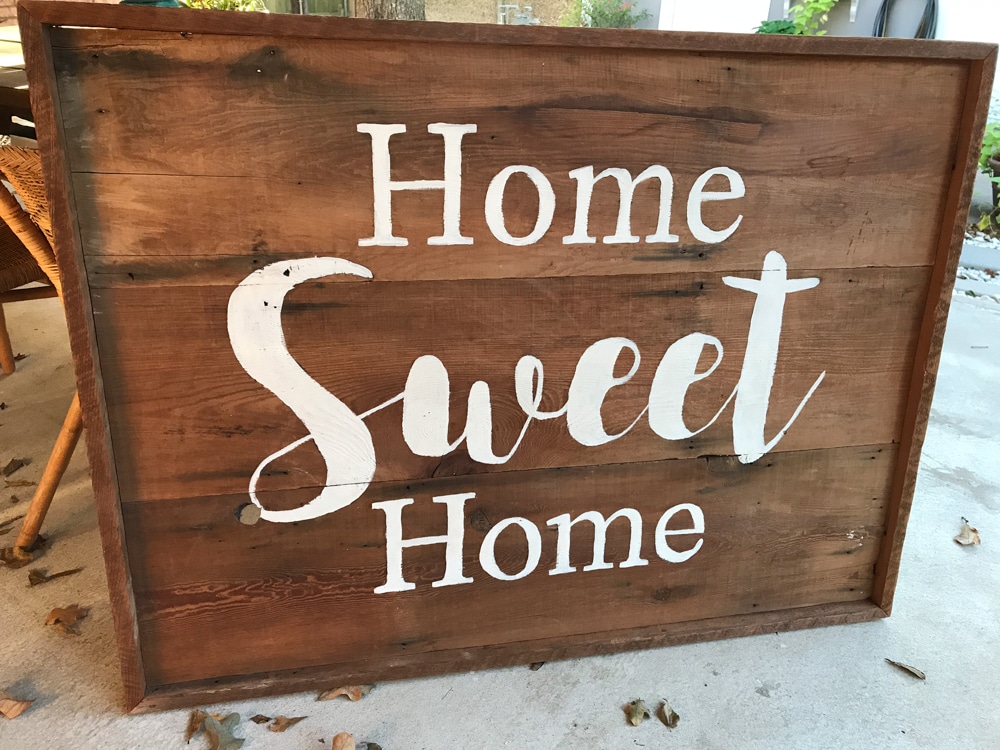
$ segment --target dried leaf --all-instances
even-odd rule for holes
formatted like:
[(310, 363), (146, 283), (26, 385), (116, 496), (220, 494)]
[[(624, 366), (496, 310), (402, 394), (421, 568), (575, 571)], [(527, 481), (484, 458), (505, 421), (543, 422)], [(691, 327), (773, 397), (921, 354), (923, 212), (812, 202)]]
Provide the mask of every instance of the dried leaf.
[(342, 731), (333, 737), (331, 745), (331, 750), (356, 750), (356, 744), (352, 735)]
[(901, 670), (902, 670), (908, 673), (912, 676), (920, 680), (926, 680), (926, 676), (924, 672), (912, 666), (886, 658), (885, 661)]
[(252, 502), (239, 507), (237, 510), (237, 517), (240, 523), (246, 525), (251, 526), (257, 524), (261, 517), (261, 508)]
[(16, 362), (24, 360), (29, 355), (22, 353), (16, 353), (13, 358), (15, 362)]
[(356, 686), (349, 686), (341, 687), (323, 692), (317, 697), (317, 701), (322, 701), (331, 700), (341, 696), (345, 696), (350, 700), (355, 702), (360, 700), (374, 689), (375, 685), (358, 685)]
[(272, 717), (269, 717), (262, 714), (258, 714), (250, 718), (250, 721), (258, 725), (267, 723), (272, 721)]
[(978, 530), (970, 525), (967, 519), (962, 517), (963, 524), (959, 534), (954, 537), (954, 541), (961, 545), (981, 545), (980, 536)]
[(185, 733), (185, 742), (189, 744), (191, 740), (203, 727), (204, 722), (207, 716), (201, 709), (195, 709), (190, 714)]
[(538, 671), (546, 663), (543, 661), (541, 662), (537, 662), (530, 664), (530, 667), (529, 667), (531, 671)]
[(53, 627), (63, 633), (75, 635), (80, 635), (79, 630), (74, 626), (78, 621), (87, 617), (89, 610), (74, 604), (64, 608), (56, 608), (51, 611), (45, 621), (45, 625)]
[(680, 718), (667, 701), (663, 699), (657, 714), (661, 721), (670, 729), (676, 728), (679, 723)]
[(35, 486), (36, 482), (30, 480), (18, 479), (14, 480), (10, 480), (5, 478), (4, 480), (5, 488), (18, 487), (28, 487)]
[(28, 574), (29, 585), (34, 586), (49, 582), (55, 579), (76, 574), (84, 569), (80, 568), (71, 569), (48, 575), (41, 569), (31, 569)]
[(307, 716), (293, 717), (287, 717), (280, 715), (274, 719), (273, 723), (268, 726), (268, 730), (272, 732), (280, 733), (284, 731), (307, 718)]
[(207, 715), (204, 721), (204, 730), (209, 742), (209, 750), (239, 750), (243, 745), (246, 739), (234, 737), (234, 730), (239, 727), (240, 717), (239, 713), (232, 713), (220, 720), (214, 715)]
[(0, 691), (0, 714), (9, 719), (14, 719), (26, 711), (32, 704), (34, 700), (20, 700), (13, 698), (3, 691)]
[(3, 477), (8, 477), (21, 468), (26, 465), (25, 460), (14, 458), (9, 461), (0, 471)]
[(625, 708), (625, 713), (630, 724), (637, 727), (646, 719), (650, 718), (650, 713), (643, 700), (637, 699), (629, 703)]

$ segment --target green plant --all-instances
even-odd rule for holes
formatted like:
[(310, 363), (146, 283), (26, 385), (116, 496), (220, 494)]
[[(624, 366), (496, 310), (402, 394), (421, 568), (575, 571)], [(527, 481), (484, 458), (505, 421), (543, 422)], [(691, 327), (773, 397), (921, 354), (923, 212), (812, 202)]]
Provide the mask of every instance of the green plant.
[(638, 23), (653, 16), (648, 10), (636, 12), (631, 3), (620, 0), (573, 0), (560, 19), (560, 25), (565, 26), (579, 26), (597, 28), (632, 28)]
[(780, 20), (764, 21), (757, 29), (757, 33), (768, 34), (785, 34), (821, 36), (827, 34), (820, 27), (828, 21), (830, 9), (837, 4), (838, 0), (802, 0), (804, 1), (789, 8), (790, 16), (789, 20)]
[[(1000, 122), (992, 122), (987, 124), (982, 143), (978, 163), (979, 170), (988, 176), (993, 185), (1000, 185), (1000, 175), (995, 174), (990, 163), (990, 159), (1000, 160)], [(994, 210), (986, 213), (979, 220), (976, 225), (981, 231), (995, 231), (1000, 217), (1000, 205), (996, 205)]]
[(191, 8), (221, 10), (248, 11), (265, 11), (266, 9), (263, 0), (180, 0), (185, 6)]
[(755, 32), (759, 34), (778, 34), (793, 35), (798, 33), (794, 23), (789, 20), (779, 19), (777, 20), (763, 21)]
[(798, 34), (805, 35), (825, 35), (826, 31), (819, 28), (828, 20), (829, 12), (839, 0), (804, 0), (804, 2), (793, 6), (790, 10), (792, 17), (791, 19), (795, 25)]
[[(1000, 122), (992, 122), (987, 124), (983, 139), (978, 165), (980, 170), (987, 174), (991, 174), (989, 162), (989, 158), (1000, 159)], [(991, 177), (991, 180), (1000, 185), (1000, 177)]]

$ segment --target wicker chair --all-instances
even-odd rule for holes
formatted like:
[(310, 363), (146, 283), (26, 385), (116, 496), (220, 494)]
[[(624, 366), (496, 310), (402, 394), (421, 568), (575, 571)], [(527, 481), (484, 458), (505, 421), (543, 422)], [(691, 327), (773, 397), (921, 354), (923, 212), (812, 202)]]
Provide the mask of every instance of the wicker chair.
[(51, 286), (22, 289), (17, 288), (35, 282), (48, 282), (48, 279), (36, 260), (9, 226), (0, 222), (0, 369), (4, 374), (11, 375), (16, 369), (15, 359), (4, 316), (3, 304), (18, 301), (48, 296), (56, 296), (55, 288)]
[[(20, 203), (7, 189), (0, 189), (0, 218), (18, 238), (35, 262), (36, 267), (52, 285), (50, 294), (62, 295), (62, 288), (53, 250), (54, 241), (40, 157), (37, 151), (9, 146), (0, 146), (0, 177), (10, 183), (20, 199)], [(53, 497), (82, 432), (82, 419), (78, 396), (74, 394), (68, 413), (23, 522), (15, 547), (27, 551), (33, 547)]]

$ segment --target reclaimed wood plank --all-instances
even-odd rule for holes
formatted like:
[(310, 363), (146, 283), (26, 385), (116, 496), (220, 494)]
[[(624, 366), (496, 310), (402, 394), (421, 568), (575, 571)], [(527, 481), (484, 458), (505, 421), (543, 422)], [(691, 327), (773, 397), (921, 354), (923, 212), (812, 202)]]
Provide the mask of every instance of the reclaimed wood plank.
[(86, 429), (85, 438), (96, 505), (126, 706), (131, 709), (142, 700), (147, 690), (147, 683), (141, 660), (131, 575), (126, 558), (126, 536), (123, 526), (115, 473), (115, 461), (106, 406), (102, 398), (104, 386), (101, 359), (95, 343), (93, 310), (81, 252), (79, 231), (66, 157), (66, 139), (59, 100), (55, 95), (56, 84), (49, 40), (50, 29), (42, 24), (24, 7), (18, 6), (18, 19), (27, 65), (32, 71), (31, 107), (40, 145), (55, 242), (54, 250), (58, 263), (62, 294), (80, 402)]
[[(825, 176), (759, 177), (748, 183), (748, 193), (738, 209), (745, 217), (734, 246), (711, 246), (687, 240), (676, 244), (620, 244), (591, 246), (590, 251), (561, 244), (562, 233), (553, 230), (554, 241), (527, 247), (507, 247), (480, 233), (474, 247), (358, 247), (358, 238), (372, 232), (371, 198), (357, 199), (345, 183), (246, 178), (81, 174), (74, 177), (91, 286), (232, 286), (261, 265), (285, 259), (334, 254), (368, 266), (377, 281), (668, 273), (754, 267), (768, 250), (778, 249), (799, 267), (815, 269), (931, 265), (935, 253), (941, 186), (937, 180), (915, 180), (900, 191), (893, 176), (853, 176), (832, 180)], [(594, 199), (604, 206), (591, 222), (596, 237), (614, 230), (617, 190), (600, 182)], [(642, 237), (655, 229), (654, 191), (639, 190), (632, 225)], [(418, 199), (419, 209), (440, 222), (440, 198)], [(773, 216), (797, 217), (783, 227), (781, 243), (775, 243)], [(482, 211), (482, 199), (470, 200), (468, 215)], [(572, 207), (568, 203), (560, 215), (570, 226)], [(683, 215), (676, 216), (682, 232)]]
[[(469, 389), (476, 380), (488, 382), (493, 408), (493, 442), (497, 456), (511, 450), (526, 420), (514, 394), (514, 369), (521, 355), (539, 356), (545, 368), (542, 409), (555, 410), (564, 405), (578, 359), (586, 347), (604, 337), (623, 336), (638, 344), (641, 359), (633, 380), (612, 390), (603, 409), (608, 434), (623, 430), (646, 409), (652, 377), (667, 346), (695, 330), (718, 337), (724, 348), (723, 360), (713, 375), (691, 386), (684, 415), (692, 429), (706, 425), (739, 381), (754, 296), (722, 285), (717, 275), (673, 274), (658, 276), (577, 277), (535, 280), (316, 284), (294, 290), (282, 311), (287, 349), (309, 375), (360, 415), (402, 393), (411, 364), (420, 356), (434, 353), (448, 369), (452, 392), (450, 420), (452, 440), (463, 433)], [(123, 494), (130, 499), (162, 499), (243, 491), (257, 464), (268, 455), (307, 434), (294, 413), (242, 371), (226, 341), (228, 290), (221, 287), (95, 290), (97, 337), (108, 354), (106, 399), (112, 420)], [(911, 366), (916, 337), (911, 323), (921, 306), (928, 272), (926, 268), (793, 271), (790, 277), (820, 276), (817, 288), (789, 296), (767, 426), (768, 438), (780, 430), (819, 374), (826, 371), (825, 380), (776, 450), (793, 450), (899, 440), (906, 374)], [(403, 441), (398, 402), (365, 419), (377, 447), (376, 481), (732, 453), (731, 406), (711, 428), (689, 440), (665, 441), (653, 432), (644, 417), (625, 438), (586, 449), (569, 436), (564, 418), (533, 422), (510, 462), (490, 465), (471, 461), (464, 447), (441, 458), (416, 456)], [(326, 469), (311, 443), (274, 462), (261, 481), (262, 489), (288, 489), (325, 483)], [(215, 445), (238, 445), (221, 465)], [(157, 378), (134, 377), (154, 362)], [(626, 352), (617, 369), (626, 371), (632, 359)], [(180, 324), (185, 336), (180, 346), (173, 333)], [(754, 278), (760, 271), (735, 274)], [(706, 352), (701, 369), (712, 363)]]
[[(240, 525), (235, 512), (246, 496), (222, 496), (123, 504), (127, 531), (136, 551), (131, 557), (145, 667), (154, 685), (351, 660), (359, 653), (391, 659), (418, 652), (461, 651), (486, 645), (525, 642), (541, 636), (572, 636), (600, 630), (653, 625), (869, 598), (897, 446), (885, 445), (777, 454), (766, 464), (743, 466), (730, 457), (522, 472), (477, 478), (474, 484), (461, 477), (373, 485), (361, 500), (333, 516), (299, 524)], [(644, 522), (642, 553), (650, 565), (553, 576), (556, 534), (544, 522), (561, 513), (594, 509), (608, 517), (624, 505), (639, 510)], [(466, 503), (464, 574), (475, 580), (475, 603), (467, 595), (473, 584), (431, 587), (443, 575), (443, 545), (416, 547), (404, 551), (403, 572), (415, 590), (391, 595), (371, 595), (386, 576), (384, 515), (370, 503), (406, 497), (416, 499), (403, 515), (406, 538), (445, 533), (444, 508), (429, 496), (470, 491), (477, 495)], [(491, 525), (510, 515), (525, 518), (542, 530), (542, 553), (536, 571), (519, 582), (490, 579), (478, 562), (479, 546)], [(699, 504), (705, 515), (704, 545), (688, 563), (670, 564), (656, 558), (650, 532), (661, 512), (682, 501)], [(501, 570), (516, 571), (525, 564), (524, 537), (512, 532), (499, 536), (495, 555)], [(575, 567), (592, 563), (594, 533), (586, 522), (574, 529), (570, 560)], [(608, 561), (622, 562), (630, 525), (621, 519), (608, 528)], [(205, 632), (217, 643), (245, 644), (242, 648), (203, 649)], [(688, 549), (693, 541), (678, 537), (677, 549)], [(470, 632), (468, 616), (478, 624)]]

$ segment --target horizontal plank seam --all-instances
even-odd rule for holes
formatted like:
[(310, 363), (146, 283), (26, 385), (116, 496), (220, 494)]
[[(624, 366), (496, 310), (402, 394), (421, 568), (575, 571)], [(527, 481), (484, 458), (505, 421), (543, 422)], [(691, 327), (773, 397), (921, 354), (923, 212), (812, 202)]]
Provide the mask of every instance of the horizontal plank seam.
[[(363, 484), (368, 486), (393, 484), (420, 483), (518, 474), (529, 472), (551, 472), (575, 470), (598, 469), (631, 466), (637, 467), (674, 462), (709, 460), (714, 458), (729, 459), (738, 457), (734, 454), (701, 454), (696, 456), (674, 457), (645, 461), (626, 461), (568, 466), (524, 468), (433, 477), (417, 477), (381, 480), (375, 480), (367, 483), (313, 484), (269, 490), (257, 488), (256, 495), (263, 496), (312, 489), (318, 490), (327, 487), (357, 486)], [(865, 444), (790, 450), (776, 449), (765, 455), (779, 454), (783, 456), (794, 456), (800, 454), (856, 449), (860, 450), (899, 447), (898, 439), (887, 443)], [(162, 497), (143, 499), (125, 499), (121, 501), (123, 506), (139, 506), (151, 503), (216, 498), (237, 495), (241, 497), (250, 495), (246, 492), (217, 492), (190, 496)], [(766, 461), (762, 458), (751, 464), (740, 464), (749, 468)]]

